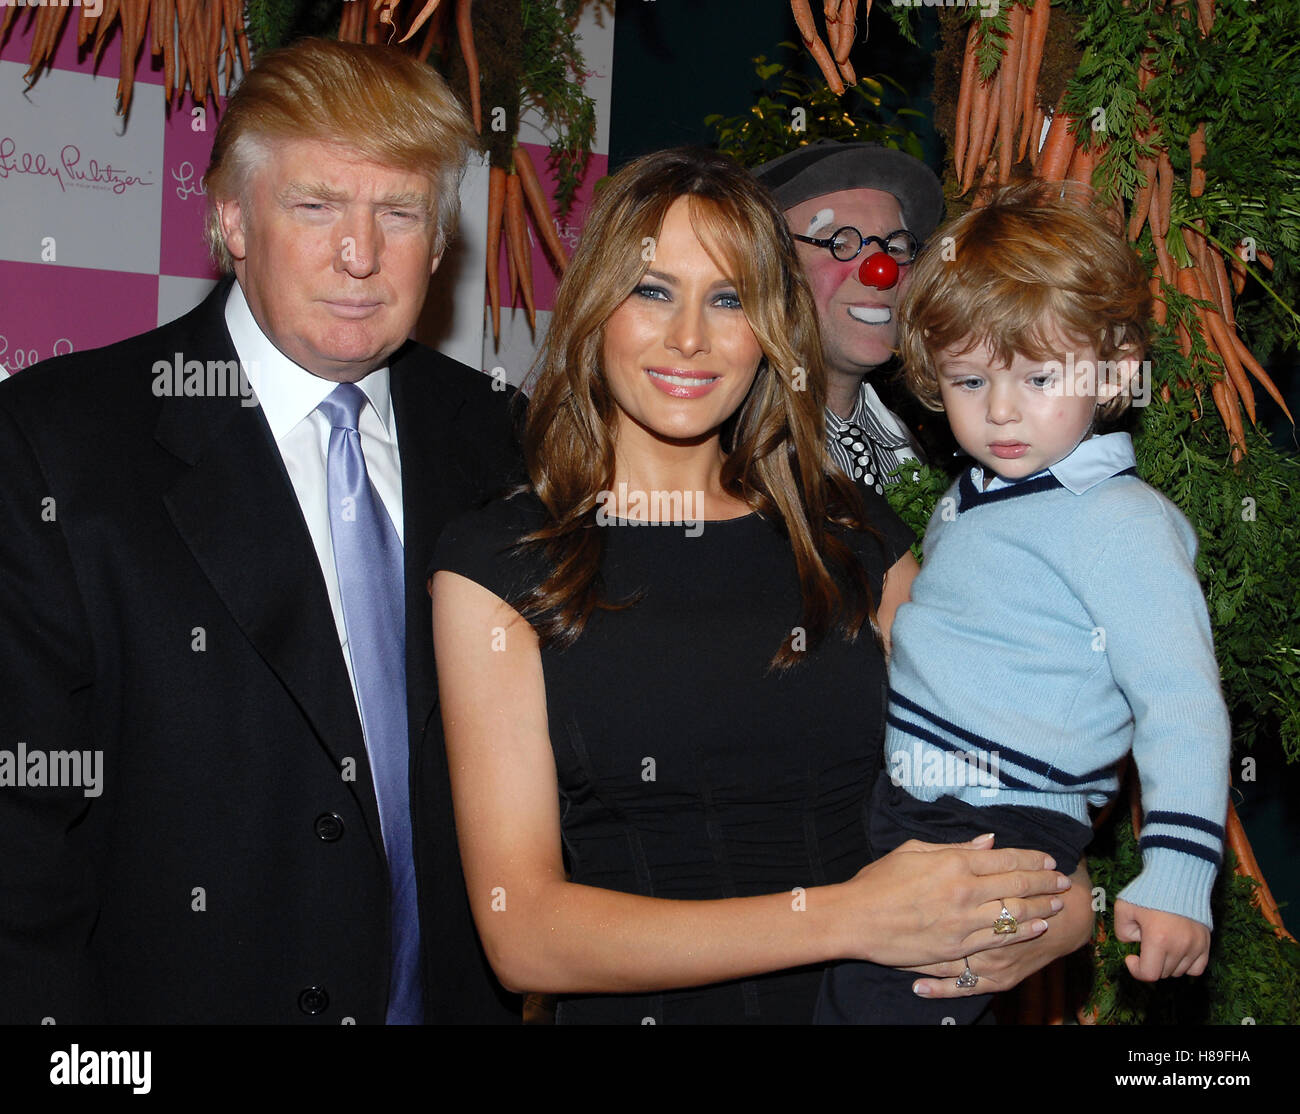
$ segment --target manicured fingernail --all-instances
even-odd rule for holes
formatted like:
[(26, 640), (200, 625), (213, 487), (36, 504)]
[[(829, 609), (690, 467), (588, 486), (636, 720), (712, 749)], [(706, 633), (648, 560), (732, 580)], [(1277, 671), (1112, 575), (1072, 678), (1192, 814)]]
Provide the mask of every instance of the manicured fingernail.
[(1045, 869), (1051, 870), (1056, 868), (1056, 864), (1055, 860), (1051, 856), (1047, 856)]
[(914, 994), (924, 997), (930, 997), (930, 989), (927, 983), (918, 982), (913, 984), (912, 990)]
[(1048, 929), (1048, 925), (1046, 921), (1039, 919), (1031, 923), (1031, 930), (1036, 933), (1040, 933), (1045, 931)]
[(1064, 906), (1063, 900), (1058, 898), (1051, 899), (1050, 906), (1053, 912), (1059, 912)]
[(1070, 888), (1071, 883), (1068, 877), (1063, 875), (1059, 875), (1057, 886), (1058, 890), (1064, 890)]

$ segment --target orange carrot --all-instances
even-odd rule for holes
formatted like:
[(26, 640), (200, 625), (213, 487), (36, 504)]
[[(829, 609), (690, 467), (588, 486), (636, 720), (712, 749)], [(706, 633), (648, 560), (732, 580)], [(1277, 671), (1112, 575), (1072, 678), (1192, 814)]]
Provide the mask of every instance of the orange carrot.
[(474, 41), (471, 17), (472, 0), (457, 0), (456, 23), (459, 44), (466, 66), (467, 76), (471, 105), (471, 115), (476, 132), (482, 133), (481, 111), (481, 97), (479, 67)]
[(1195, 226), (1185, 225), (1180, 229), (1183, 240), (1189, 252), (1198, 266), (1204, 266), (1206, 243), (1203, 235)]
[(1143, 184), (1139, 186), (1134, 198), (1127, 231), (1127, 237), (1130, 242), (1135, 242), (1141, 234), (1141, 230), (1149, 215), (1156, 182), (1157, 159), (1149, 157), (1140, 157), (1137, 162), (1138, 175)]
[(1270, 254), (1262, 249), (1256, 248), (1256, 259), (1271, 272), (1274, 268), (1274, 263)]
[(1238, 358), (1235, 347), (1226, 331), (1226, 327), (1220, 315), (1214, 310), (1205, 311), (1205, 322), (1214, 340), (1214, 344), (1223, 362), (1228, 378), (1244, 406), (1252, 425), (1256, 425), (1256, 407), (1253, 389)]
[(842, 67), (848, 63), (855, 36), (855, 24), (857, 0), (845, 0), (838, 14), (838, 24), (833, 54), (836, 63)]
[(1236, 354), (1243, 367), (1253, 375), (1285, 413), (1294, 426), (1295, 421), (1275, 383), (1255, 358), (1240, 338), (1234, 333), (1231, 338)]
[(845, 88), (831, 56), (816, 29), (815, 23), (807, 0), (791, 0), (791, 9), (806, 47), (816, 61), (832, 91), (837, 95), (843, 94)]
[(1208, 273), (1213, 279), (1220, 306), (1229, 329), (1235, 332), (1236, 326), (1235, 312), (1233, 307), (1231, 286), (1223, 260), (1217, 249), (1207, 249)]
[(975, 38), (976, 24), (972, 23), (968, 31), (963, 59), (956, 112), (953, 153), (955, 174), (958, 181), (962, 181), (967, 147), (970, 135), (970, 115), (977, 75), (977, 62), (975, 50)]
[(977, 80), (973, 91), (970, 118), (970, 139), (962, 179), (962, 193), (967, 192), (973, 183), (980, 164), (980, 152), (982, 148), (984, 131), (990, 126), (990, 99), (994, 90), (994, 80)]
[(568, 264), (568, 255), (555, 228), (548, 201), (529, 153), (521, 144), (514, 148), (514, 165), (522, 187), (525, 198), (528, 202), (544, 243), (555, 261), (562, 276)]
[(1152, 211), (1150, 219), (1152, 228), (1152, 240), (1160, 273), (1166, 285), (1175, 286), (1176, 274), (1176, 269), (1168, 250), (1165, 238), (1154, 231), (1156, 219), (1155, 211), (1157, 194), (1153, 194), (1152, 201)]
[(494, 166), (489, 170), (487, 265), (487, 281), (494, 341), (498, 340), (500, 333), (500, 245), (506, 193), (506, 171), (502, 168)]
[(1189, 193), (1190, 197), (1199, 197), (1203, 195), (1206, 183), (1206, 175), (1201, 163), (1207, 152), (1205, 129), (1205, 123), (1201, 121), (1189, 136), (1189, 151), (1191, 166)]
[(998, 165), (998, 182), (1004, 185), (1009, 180), (1015, 141), (1015, 129), (1022, 107), (1018, 100), (1022, 92), (1022, 79), (1021, 68), (1025, 23), (1025, 11), (1018, 3), (1011, 7), (1009, 14), (1009, 33), (1006, 39), (1001, 67), (1003, 88), (999, 109), (999, 132), (1001, 136)]
[(1228, 433), (1231, 447), (1231, 458), (1235, 465), (1245, 455), (1244, 428), (1241, 424), (1241, 419), (1236, 396), (1224, 379), (1214, 380), (1211, 388), (1213, 400)]
[(1157, 186), (1159, 193), (1159, 211), (1160, 223), (1157, 229), (1161, 236), (1167, 236), (1169, 232), (1171, 213), (1174, 174), (1167, 148), (1162, 147), (1158, 155)]
[(1073, 118), (1058, 110), (1054, 116), (1041, 155), (1037, 176), (1046, 181), (1063, 181), (1076, 143), (1069, 129), (1074, 122)]
[(128, 113), (132, 97), (137, 61), (144, 36), (149, 12), (148, 0), (121, 0), (119, 13), (122, 24), (121, 35), (121, 66), (118, 86), (120, 114), (124, 115)]
[(506, 246), (507, 272), (507, 281), (509, 289), (509, 303), (512, 308), (517, 308), (519, 300), (519, 274), (516, 259), (516, 252), (511, 238), (509, 221), (503, 218), (503, 236)]
[(1245, 287), (1247, 273), (1244, 263), (1244, 246), (1240, 243), (1235, 246), (1234, 251), (1229, 261), (1229, 268), (1231, 272), (1231, 282), (1234, 293), (1240, 295)]
[(522, 186), (517, 174), (509, 174), (507, 180), (505, 215), (520, 286), (531, 327), (535, 327), (535, 313), (531, 269), (531, 256), (528, 245)]
[(1037, 111), (1037, 87), (1050, 20), (1050, 0), (1033, 0), (1032, 9), (1029, 14), (1026, 35), (1026, 53), (1023, 65), (1023, 98), (1021, 102), (1021, 139), (1018, 150), (1017, 162), (1025, 157), (1028, 141), (1031, 137), (1036, 145), (1039, 134), (1031, 127)]
[(994, 141), (998, 134), (1001, 117), (1001, 101), (1006, 92), (1004, 71), (1001, 66), (992, 80), (987, 115), (987, 125), (982, 133), (978, 156), (978, 165), (986, 165), (992, 157), (994, 149)]
[[(441, 0), (427, 0), (425, 5), (418, 14), (399, 43), (405, 42), (413, 36), (435, 12)], [(360, 0), (347, 0), (347, 2), (354, 3), (362, 2)]]
[(1214, 4), (1212, 0), (1196, 0), (1198, 27), (1203, 38), (1208, 36), (1212, 28), (1215, 18)]
[(1167, 303), (1163, 296), (1160, 276), (1155, 274), (1150, 277), (1149, 285), (1152, 298), (1152, 316), (1158, 325), (1165, 325), (1167, 320)]
[(1080, 183), (1091, 187), (1093, 173), (1095, 168), (1097, 152), (1096, 147), (1085, 150), (1081, 147), (1076, 147), (1073, 153), (1066, 176), (1066, 180)]

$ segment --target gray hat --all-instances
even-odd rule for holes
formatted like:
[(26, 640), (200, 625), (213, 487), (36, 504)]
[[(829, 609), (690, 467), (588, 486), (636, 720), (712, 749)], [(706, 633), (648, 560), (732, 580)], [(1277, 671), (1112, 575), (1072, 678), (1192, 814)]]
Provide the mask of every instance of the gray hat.
[(898, 200), (908, 228), (923, 242), (929, 237), (942, 219), (945, 206), (942, 188), (937, 177), (924, 163), (903, 152), (872, 143), (853, 143), (824, 139), (806, 145), (752, 169), (751, 173), (772, 193), (782, 209), (789, 209), (807, 200), (843, 190), (874, 189), (890, 193)]

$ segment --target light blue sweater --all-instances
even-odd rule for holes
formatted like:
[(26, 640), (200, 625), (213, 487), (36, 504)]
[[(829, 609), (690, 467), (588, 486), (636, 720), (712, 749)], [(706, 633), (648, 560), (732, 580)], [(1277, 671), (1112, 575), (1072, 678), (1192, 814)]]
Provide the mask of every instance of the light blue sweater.
[(1140, 842), (1144, 870), (1118, 896), (1137, 905), (1172, 912), (1211, 926), (1209, 895), (1221, 858), (1227, 801), (1230, 728), (1203, 594), (1195, 573), (1196, 533), (1172, 502), (1136, 477), (1131, 439), (1121, 432), (1084, 440), (1067, 458), (1036, 476), (982, 490), (982, 470), (972, 468), (942, 498), (926, 530), (923, 568), (893, 623), (886, 767), (893, 781), (924, 801), (950, 794), (976, 805), (1017, 804), (1050, 808), (1089, 824), (1088, 804), (1102, 805), (1118, 791), (1117, 763), (1131, 750), (1141, 776), (1144, 818)]

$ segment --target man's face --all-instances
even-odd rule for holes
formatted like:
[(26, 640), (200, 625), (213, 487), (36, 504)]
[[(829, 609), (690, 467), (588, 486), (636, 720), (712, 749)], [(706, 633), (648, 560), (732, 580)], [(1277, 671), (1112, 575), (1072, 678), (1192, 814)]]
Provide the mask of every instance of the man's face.
[[(898, 283), (886, 290), (862, 285), (857, 273), (867, 254), (880, 249), (878, 244), (867, 244), (855, 259), (845, 262), (836, 260), (829, 250), (796, 241), (796, 245), (819, 310), (825, 356), (829, 370), (859, 377), (889, 360), (896, 341), (895, 308), (910, 273), (910, 265), (901, 266)], [(862, 235), (884, 237), (906, 227), (897, 198), (885, 191), (862, 189), (835, 192), (811, 199), (785, 211), (792, 233), (824, 239), (843, 226), (856, 227)]]
[(370, 162), (350, 147), (313, 140), (297, 140), (278, 144), (253, 173), (245, 197), (218, 200), (226, 245), (235, 261), (235, 273), (258, 325), (281, 352), (311, 373), (335, 382), (355, 381), (384, 364), (409, 335), (422, 307), (430, 277), (442, 257), (435, 249), (436, 231), (433, 186), (423, 175)]

